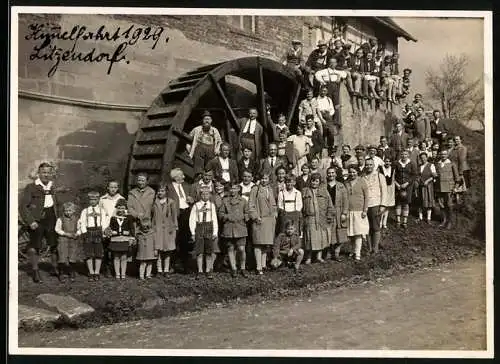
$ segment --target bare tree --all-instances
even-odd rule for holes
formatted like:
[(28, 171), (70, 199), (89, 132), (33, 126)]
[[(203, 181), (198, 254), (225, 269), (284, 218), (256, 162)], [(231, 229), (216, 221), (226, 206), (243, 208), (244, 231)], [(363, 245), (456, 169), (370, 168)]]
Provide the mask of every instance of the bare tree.
[(470, 81), (466, 77), (469, 60), (465, 53), (458, 56), (447, 54), (438, 69), (429, 68), (426, 73), (426, 81), (429, 97), (439, 103), (444, 117), (457, 119), (463, 122), (467, 122), (473, 120), (478, 120), (484, 126), (484, 92), (482, 87), (482, 79), (480, 78)]

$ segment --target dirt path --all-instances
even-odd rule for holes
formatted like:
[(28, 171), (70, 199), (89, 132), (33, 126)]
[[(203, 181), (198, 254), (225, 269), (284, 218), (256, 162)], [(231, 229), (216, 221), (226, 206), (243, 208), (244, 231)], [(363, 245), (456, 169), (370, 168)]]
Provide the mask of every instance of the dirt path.
[(95, 329), (23, 334), (19, 337), (19, 347), (67, 347), (125, 348), (216, 349), (321, 349), (342, 350), (346, 349), (479, 350), (486, 350), (486, 326), (485, 267), (484, 258), (475, 259), (375, 283), (370, 282), (353, 288), (338, 289), (314, 294), (308, 299), (288, 298), (284, 300), (254, 304), (236, 304), (170, 318), (123, 323)]

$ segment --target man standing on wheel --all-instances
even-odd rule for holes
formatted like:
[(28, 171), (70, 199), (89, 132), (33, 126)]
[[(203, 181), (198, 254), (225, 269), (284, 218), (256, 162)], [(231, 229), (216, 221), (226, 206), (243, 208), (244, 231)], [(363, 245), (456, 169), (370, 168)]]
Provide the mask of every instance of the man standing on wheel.
[(53, 167), (48, 163), (40, 163), (38, 170), (38, 177), (34, 183), (28, 184), (23, 192), (19, 209), (19, 213), (23, 222), (29, 226), (30, 230), (30, 240), (28, 246), (28, 255), (33, 271), (33, 279), (37, 284), (42, 282), (38, 266), (40, 251), (42, 247), (42, 241), (44, 237), (50, 249), (53, 273), (57, 276), (57, 239), (55, 231), (56, 215), (56, 207), (57, 201), (52, 180), (53, 176)]

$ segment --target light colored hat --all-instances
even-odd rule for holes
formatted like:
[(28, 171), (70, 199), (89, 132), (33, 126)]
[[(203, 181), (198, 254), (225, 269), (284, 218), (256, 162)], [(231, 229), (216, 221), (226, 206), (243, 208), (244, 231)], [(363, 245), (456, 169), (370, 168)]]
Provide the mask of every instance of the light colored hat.
[(290, 42), (293, 44), (302, 44), (302, 41), (301, 41), (297, 39), (294, 39)]

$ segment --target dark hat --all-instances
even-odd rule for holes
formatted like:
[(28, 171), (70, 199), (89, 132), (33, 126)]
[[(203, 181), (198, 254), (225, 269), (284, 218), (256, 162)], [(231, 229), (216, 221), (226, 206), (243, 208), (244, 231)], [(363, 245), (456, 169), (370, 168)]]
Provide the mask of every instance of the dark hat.
[(366, 146), (367, 151), (368, 150), (372, 149), (376, 149), (378, 148), (374, 145), (369, 144), (369, 145)]
[(365, 151), (365, 147), (362, 145), (357, 145), (354, 149), (355, 151), (360, 150)]
[(302, 44), (302, 41), (301, 41), (297, 39), (294, 39), (290, 42), (293, 44)]
[(412, 70), (410, 68), (406, 68), (402, 71), (405, 72), (413, 73), (412, 72)]
[(352, 46), (352, 45), (348, 43), (344, 43), (342, 47), (346, 49), (350, 49)]
[(336, 147), (338, 146), (331, 146), (328, 148), (328, 152), (329, 154), (336, 153), (338, 148)]
[(326, 41), (322, 39), (323, 40), (319, 40), (317, 44), (318, 48), (320, 46), (327, 46), (327, 45)]
[(312, 120), (314, 119), (314, 115), (312, 114), (308, 114), (305, 116), (305, 120)]
[(212, 116), (209, 110), (204, 110), (202, 114), (202, 117), (206, 117), (207, 116), (211, 117)]

